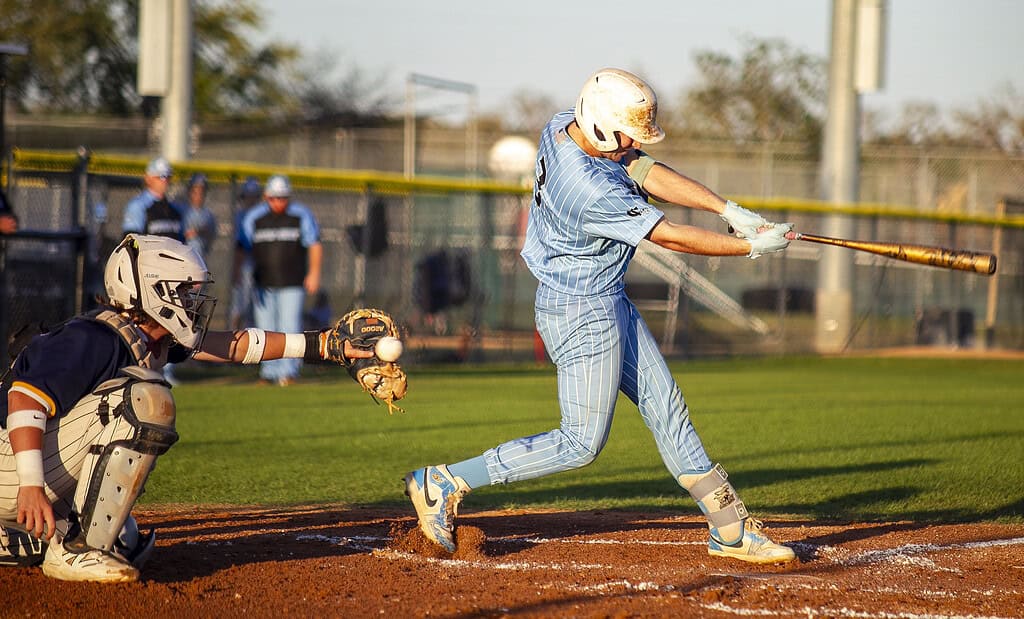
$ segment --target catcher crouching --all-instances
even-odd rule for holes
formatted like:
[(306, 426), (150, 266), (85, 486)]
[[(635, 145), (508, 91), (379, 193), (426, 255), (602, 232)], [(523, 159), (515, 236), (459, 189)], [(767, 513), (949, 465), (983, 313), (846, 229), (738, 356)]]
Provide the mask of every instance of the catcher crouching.
[(374, 362), (373, 334), (351, 331), (360, 325), (386, 324), (388, 333), (398, 333), (391, 318), (378, 310), (355, 311), (333, 328), (302, 333), (269, 332), (259, 329), (207, 332), (216, 299), (206, 293), (212, 279), (202, 258), (190, 247), (165, 237), (129, 234), (114, 251), (105, 266), (104, 281), (107, 298), (99, 309), (70, 319), (10, 349), (17, 355), (2, 380), (4, 396), (0, 419), (0, 566), (41, 566), (45, 575), (65, 581), (133, 582), (155, 546), (154, 532), (141, 533), (131, 512), (156, 461), (179, 439), (175, 429), (176, 408), (171, 389), (159, 370), (167, 363), (179, 363), (189, 358), (210, 362), (253, 364), (283, 358), (344, 365), (361, 386), (390, 407), (407, 392), (405, 374), (395, 363)]

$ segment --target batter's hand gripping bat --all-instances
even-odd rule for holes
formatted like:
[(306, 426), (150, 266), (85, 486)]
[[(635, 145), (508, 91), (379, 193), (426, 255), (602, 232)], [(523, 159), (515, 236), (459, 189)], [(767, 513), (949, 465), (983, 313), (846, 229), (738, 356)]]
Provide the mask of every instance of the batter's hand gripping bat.
[(848, 248), (889, 257), (894, 259), (908, 262), (989, 275), (996, 273), (997, 261), (995, 254), (955, 249), (890, 242), (865, 241), (836, 238), (796, 232), (789, 232), (785, 236), (791, 240), (799, 240)]

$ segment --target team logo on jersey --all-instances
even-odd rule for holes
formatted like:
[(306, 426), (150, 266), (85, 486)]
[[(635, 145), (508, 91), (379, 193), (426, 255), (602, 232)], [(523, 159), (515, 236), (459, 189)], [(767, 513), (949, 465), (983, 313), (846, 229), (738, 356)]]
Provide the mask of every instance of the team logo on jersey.
[(633, 206), (627, 210), (627, 215), (631, 217), (636, 217), (641, 215), (645, 209), (635, 206)]

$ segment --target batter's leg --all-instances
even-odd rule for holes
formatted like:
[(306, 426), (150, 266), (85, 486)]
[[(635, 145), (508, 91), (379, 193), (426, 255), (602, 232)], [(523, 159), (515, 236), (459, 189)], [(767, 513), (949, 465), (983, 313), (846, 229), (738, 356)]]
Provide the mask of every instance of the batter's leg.
[(623, 322), (616, 312), (616, 303), (613, 297), (580, 298), (553, 308), (537, 309), (537, 327), (557, 367), (559, 404), (561, 413), (560, 428), (551, 431), (506, 442), (486, 452), (484, 456), (492, 483), (506, 483), (539, 477), (584, 466), (593, 462), (606, 443), (617, 398), (622, 364), (622, 344)]

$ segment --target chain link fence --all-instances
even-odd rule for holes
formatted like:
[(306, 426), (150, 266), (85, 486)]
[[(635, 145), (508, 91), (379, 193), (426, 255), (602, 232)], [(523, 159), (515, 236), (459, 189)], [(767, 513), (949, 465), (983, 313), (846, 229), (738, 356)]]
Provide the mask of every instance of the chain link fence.
[[(208, 258), (219, 302), (212, 328), (226, 328), (235, 245), (233, 223), (239, 207), (238, 190), (243, 178), (287, 172), (293, 180), (293, 200), (307, 204), (319, 220), (324, 248), (323, 296), (309, 300), (309, 326), (359, 305), (378, 306), (393, 312), (409, 331), (409, 361), (524, 360), (543, 358), (532, 329), (535, 282), (519, 256), (530, 192), (516, 184), (426, 176), (409, 180), (395, 174), (201, 160), (180, 163), (170, 194), (184, 200), (184, 182), (193, 170), (207, 173), (211, 182), (207, 203), (218, 220), (218, 237)], [(992, 277), (912, 265), (855, 251), (853, 290), (856, 320), (847, 344), (849, 350), (910, 346), (1024, 349), (1024, 208), (1011, 196), (1024, 196), (1024, 160), (989, 155), (954, 158), (938, 153), (865, 152), (860, 192), (869, 203), (855, 219), (855, 237), (999, 252), (999, 272)], [(17, 153), (10, 175), (9, 194), (21, 220), (21, 232), (3, 241), (2, 309), (4, 333), (28, 322), (54, 323), (87, 306), (101, 289), (102, 261), (120, 238), (124, 206), (140, 189), (145, 157), (80, 159), (70, 154)], [(821, 246), (794, 242), (785, 253), (754, 260), (640, 252), (627, 277), (628, 288), (669, 356), (813, 353), (815, 285)], [(827, 210), (814, 199), (816, 168), (814, 156), (796, 147), (742, 148), (712, 144), (652, 152), (659, 159), (776, 220), (793, 221), (799, 231), (822, 231)], [(347, 133), (349, 155), (332, 154), (331, 166), (351, 165), (355, 153), (400, 154), (400, 139), (364, 144), (370, 137)], [(446, 148), (441, 140), (430, 149), (437, 171), (466, 165), (459, 135)], [(666, 206), (670, 220), (721, 230), (722, 223), (715, 215)], [(218, 154), (225, 160), (239, 161), (227, 151)]]

